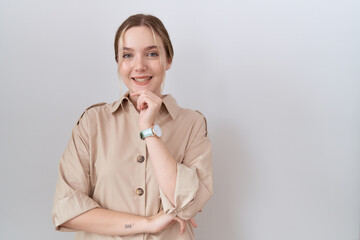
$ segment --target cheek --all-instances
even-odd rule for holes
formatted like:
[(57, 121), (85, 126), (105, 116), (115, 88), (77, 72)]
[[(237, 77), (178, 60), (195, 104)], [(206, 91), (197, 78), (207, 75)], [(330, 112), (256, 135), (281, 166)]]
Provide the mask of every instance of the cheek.
[(156, 61), (156, 62), (154, 61), (152, 65), (152, 67), (153, 71), (157, 72), (159, 75), (159, 73), (163, 73), (166, 69), (166, 66), (163, 61)]
[(118, 72), (120, 75), (124, 77), (130, 73), (131, 69), (129, 65), (130, 64), (122, 63), (118, 65)]
[(165, 55), (163, 56), (162, 56), (160, 64), (160, 67), (161, 71), (165, 71), (164, 72), (168, 70), (169, 66), (168, 61)]

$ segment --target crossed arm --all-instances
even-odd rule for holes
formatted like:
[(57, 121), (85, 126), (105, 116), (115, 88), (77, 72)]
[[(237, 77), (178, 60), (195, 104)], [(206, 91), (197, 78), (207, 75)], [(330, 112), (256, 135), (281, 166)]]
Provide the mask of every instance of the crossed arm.
[(94, 208), (66, 222), (61, 226), (76, 230), (77, 230), (104, 235), (113, 235), (122, 236), (140, 233), (156, 233), (162, 231), (176, 222), (180, 223), (181, 227), (180, 234), (182, 234), (185, 229), (185, 221), (173, 215), (169, 215), (162, 212), (150, 217), (146, 217), (125, 213), (99, 208)]

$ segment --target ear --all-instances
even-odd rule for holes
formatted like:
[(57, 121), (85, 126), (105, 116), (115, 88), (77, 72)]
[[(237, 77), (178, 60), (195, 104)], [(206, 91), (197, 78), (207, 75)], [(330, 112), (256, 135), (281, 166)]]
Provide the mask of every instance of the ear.
[(167, 70), (169, 70), (171, 66), (172, 62), (172, 60), (171, 59), (167, 59), (166, 71)]

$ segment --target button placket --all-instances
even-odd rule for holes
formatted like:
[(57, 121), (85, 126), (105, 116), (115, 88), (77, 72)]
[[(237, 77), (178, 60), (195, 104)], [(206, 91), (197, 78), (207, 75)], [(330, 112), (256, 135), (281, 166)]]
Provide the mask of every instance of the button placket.
[[(145, 192), (143, 187), (138, 187), (135, 191), (136, 195), (140, 197), (143, 195), (144, 195)], [(142, 163), (146, 160), (145, 159), (144, 155), (141, 154), (137, 156), (136, 160), (138, 163)], [(139, 165), (141, 169), (145, 170), (145, 165)]]
[(145, 142), (138, 137), (136, 134), (136, 138), (137, 148), (134, 153), (137, 154), (133, 156), (133, 163), (136, 170), (136, 177), (134, 174), (134, 190), (133, 188), (134, 200), (136, 201), (138, 212), (141, 216), (146, 214), (146, 194), (147, 189), (146, 184), (146, 169), (147, 161), (146, 150), (146, 146)]
[[(144, 194), (144, 189), (140, 187), (135, 190), (136, 194), (136, 195), (141, 196)], [(137, 162), (139, 163), (143, 163), (145, 161), (145, 157), (143, 155), (139, 155), (137, 158)]]

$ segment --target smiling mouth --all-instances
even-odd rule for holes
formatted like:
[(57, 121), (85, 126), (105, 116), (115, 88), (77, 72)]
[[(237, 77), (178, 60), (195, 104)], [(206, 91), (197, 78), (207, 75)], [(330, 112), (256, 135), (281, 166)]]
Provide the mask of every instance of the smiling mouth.
[(148, 77), (142, 77), (136, 78), (134, 77), (130, 78), (136, 82), (141, 83), (145, 83), (153, 78), (152, 77), (152, 76)]

